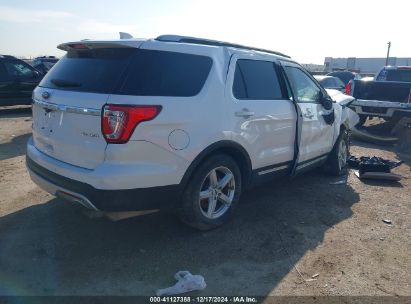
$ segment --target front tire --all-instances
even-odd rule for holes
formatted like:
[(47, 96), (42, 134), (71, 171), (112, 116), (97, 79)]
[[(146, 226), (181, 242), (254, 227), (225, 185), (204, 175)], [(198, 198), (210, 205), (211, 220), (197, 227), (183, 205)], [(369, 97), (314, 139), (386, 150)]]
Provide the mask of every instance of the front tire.
[(342, 130), (333, 148), (328, 157), (327, 162), (325, 165), (326, 172), (330, 174), (335, 176), (339, 176), (343, 175), (347, 173), (349, 152), (349, 138), (347, 130)]
[(238, 204), (242, 187), (240, 170), (236, 162), (229, 156), (222, 154), (214, 155), (207, 159), (197, 168), (184, 191), (180, 213), (180, 218), (187, 224), (199, 230), (208, 230), (213, 229), (223, 224), (231, 218), (234, 211)]

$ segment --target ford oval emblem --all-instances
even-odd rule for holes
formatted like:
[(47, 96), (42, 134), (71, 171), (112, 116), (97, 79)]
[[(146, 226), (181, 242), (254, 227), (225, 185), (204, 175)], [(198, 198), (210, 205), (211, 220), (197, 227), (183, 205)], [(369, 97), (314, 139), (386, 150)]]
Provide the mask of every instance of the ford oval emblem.
[(44, 91), (43, 93), (42, 91), (42, 96), (44, 99), (48, 99), (50, 97), (50, 93), (48, 91)]

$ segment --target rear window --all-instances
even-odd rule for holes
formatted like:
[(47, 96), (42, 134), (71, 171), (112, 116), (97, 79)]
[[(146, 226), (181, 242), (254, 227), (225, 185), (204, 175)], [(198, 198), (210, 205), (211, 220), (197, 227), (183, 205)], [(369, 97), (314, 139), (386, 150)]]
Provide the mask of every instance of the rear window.
[(382, 70), (377, 79), (377, 80), (384, 81), (388, 81), (407, 82), (411, 82), (411, 69), (406, 69), (400, 70)]
[(81, 50), (69, 50), (66, 55), (56, 63), (51, 71), (44, 77), (39, 86), (43, 87), (74, 91), (101, 93), (112, 93), (118, 83), (120, 76), (125, 69), (136, 49), (126, 48), (116, 49), (103, 49)]
[(238, 60), (237, 63), (234, 77), (233, 90), (233, 94), (237, 99), (266, 100), (282, 99), (282, 94), (279, 83), (274, 63), (269, 61), (247, 60)]
[(334, 77), (334, 80), (336, 84), (337, 87), (345, 87), (345, 85), (340, 79), (336, 77), (335, 79)]
[(325, 78), (320, 81), (320, 82), (324, 88), (328, 88), (335, 87), (335, 83), (333, 78)]
[(208, 57), (188, 54), (130, 48), (115, 48), (111, 49), (101, 49), (69, 51), (53, 68), (45, 77), (39, 85), (44, 87), (86, 92), (146, 96), (176, 96), (185, 97), (197, 95), (206, 81), (212, 65), (212, 59)]
[(333, 76), (339, 78), (344, 84), (345, 85), (351, 80), (355, 78), (356, 76), (356, 74), (349, 72), (332, 72), (326, 75), (329, 76)]

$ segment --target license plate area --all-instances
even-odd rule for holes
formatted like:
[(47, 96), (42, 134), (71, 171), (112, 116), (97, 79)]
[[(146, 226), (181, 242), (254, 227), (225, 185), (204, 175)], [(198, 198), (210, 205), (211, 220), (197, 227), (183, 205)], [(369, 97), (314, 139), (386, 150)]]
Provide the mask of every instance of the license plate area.
[(57, 107), (52, 107), (44, 106), (40, 104), (33, 104), (33, 131), (37, 132), (40, 135), (47, 137), (52, 137), (58, 126), (60, 120), (61, 122), (63, 118), (63, 112), (58, 111)]
[(57, 109), (54, 105), (46, 105), (34, 103), (33, 106), (33, 133), (34, 143), (37, 148), (42, 151), (49, 155), (54, 156), (55, 149), (54, 148), (53, 138), (55, 137), (56, 129), (58, 127), (58, 123), (62, 118), (63, 113)]

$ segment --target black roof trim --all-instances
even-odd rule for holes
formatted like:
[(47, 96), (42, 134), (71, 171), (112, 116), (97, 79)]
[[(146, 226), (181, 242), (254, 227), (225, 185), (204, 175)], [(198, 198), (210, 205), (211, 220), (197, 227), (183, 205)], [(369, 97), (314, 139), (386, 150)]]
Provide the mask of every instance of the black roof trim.
[(175, 35), (161, 35), (154, 40), (165, 42), (173, 42), (186, 43), (215, 46), (231, 47), (240, 49), (258, 51), (273, 54), (287, 58), (291, 58), (291, 57), (282, 53), (270, 50), (265, 49), (246, 46), (243, 45), (230, 43), (221, 41), (199, 38), (183, 36)]

